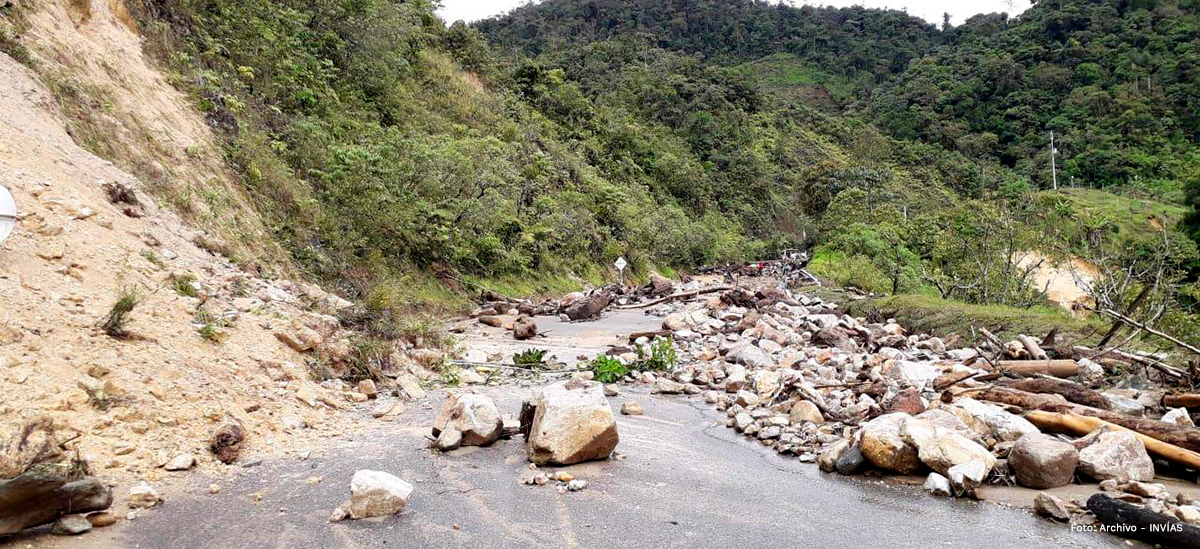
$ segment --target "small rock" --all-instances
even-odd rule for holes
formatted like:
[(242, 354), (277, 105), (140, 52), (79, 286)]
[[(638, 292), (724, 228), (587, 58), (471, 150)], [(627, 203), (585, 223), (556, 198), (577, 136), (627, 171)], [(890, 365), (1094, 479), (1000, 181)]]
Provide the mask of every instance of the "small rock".
[(835, 468), (837, 472), (843, 475), (851, 475), (856, 473), (861, 469), (864, 464), (865, 460), (859, 447), (855, 446), (849, 446), (838, 458), (835, 463)]
[(357, 387), (357, 391), (368, 398), (373, 399), (377, 397), (377, 390), (375, 382), (370, 379), (364, 379), (359, 381)]
[(1158, 496), (1166, 491), (1166, 487), (1162, 484), (1136, 481), (1132, 481), (1120, 485), (1118, 489), (1128, 493), (1144, 497), (1151, 498)]
[(619, 396), (620, 393), (617, 387), (613, 384), (604, 384), (603, 391), (606, 397), (612, 397)]
[(1175, 509), (1175, 516), (1185, 523), (1196, 525), (1200, 525), (1200, 508), (1192, 505), (1181, 505)]
[(625, 415), (632, 415), (637, 416), (643, 414), (643, 408), (639, 403), (635, 402), (627, 402), (622, 405), (621, 409), (621, 413)]
[(69, 515), (64, 515), (55, 522), (51, 529), (51, 534), (58, 535), (78, 535), (91, 530), (94, 525), (84, 515), (78, 514), (71, 514)]
[(805, 422), (811, 422), (816, 424), (820, 424), (824, 423), (824, 418), (820, 411), (814, 403), (805, 400), (801, 400), (793, 404), (789, 413), (789, 420), (792, 425), (799, 425)]
[(153, 487), (143, 482), (131, 488), (128, 503), (129, 507), (136, 509), (139, 508), (150, 508), (163, 502), (163, 499)]
[(1188, 411), (1184, 408), (1181, 407), (1172, 409), (1162, 416), (1161, 420), (1166, 422), (1184, 426), (1195, 426), (1195, 425)]
[(982, 484), (988, 474), (988, 467), (981, 461), (973, 460), (968, 462), (953, 466), (949, 469), (948, 474), (953, 493), (957, 497), (966, 496), (976, 498), (976, 488)]
[[(459, 372), (459, 379), (462, 384), (467, 385), (480, 385), (485, 383), (487, 379), (475, 370), (468, 368), (469, 369), (464, 369)], [(593, 373), (589, 371), (584, 373), (592, 374)]]
[(685, 388), (684, 384), (663, 377), (659, 377), (655, 380), (655, 384), (651, 392), (653, 393), (666, 394), (679, 394), (684, 392)]
[(1070, 518), (1070, 514), (1063, 500), (1051, 494), (1043, 492), (1038, 494), (1034, 500), (1034, 507), (1035, 511), (1038, 515), (1062, 522), (1067, 522)]
[(93, 527), (105, 527), (114, 524), (117, 520), (116, 516), (108, 512), (98, 512), (87, 515), (87, 519)]
[(587, 481), (583, 480), (576, 479), (568, 482), (567, 487), (569, 491), (581, 491), (587, 487)]
[(216, 494), (220, 493), (222, 487), (216, 484), (210, 484), (209, 488), (208, 489), (210, 494)]
[(901, 391), (885, 404), (884, 409), (885, 413), (901, 412), (916, 416), (926, 410), (926, 406), (916, 389), (909, 388)]
[(183, 471), (191, 469), (196, 464), (196, 459), (194, 455), (190, 454), (180, 454), (169, 461), (162, 467), (168, 471)]
[(851, 442), (845, 439), (839, 439), (828, 447), (818, 456), (817, 461), (819, 466), (823, 471), (830, 472), (835, 471), (837, 462), (843, 453), (850, 449)]
[(757, 394), (750, 391), (743, 390), (736, 393), (735, 402), (738, 405), (748, 409), (758, 406), (760, 400)]
[(935, 495), (948, 496), (952, 496), (950, 481), (944, 476), (935, 472), (929, 474), (923, 488)]
[(400, 478), (385, 472), (368, 470), (359, 470), (354, 473), (350, 486), (351, 496), (349, 508), (349, 516), (355, 519), (392, 515), (403, 509), (414, 487)]
[(440, 431), (434, 443), (434, 448), (443, 451), (451, 451), (460, 447), (463, 440), (462, 432), (455, 428), (449, 427)]

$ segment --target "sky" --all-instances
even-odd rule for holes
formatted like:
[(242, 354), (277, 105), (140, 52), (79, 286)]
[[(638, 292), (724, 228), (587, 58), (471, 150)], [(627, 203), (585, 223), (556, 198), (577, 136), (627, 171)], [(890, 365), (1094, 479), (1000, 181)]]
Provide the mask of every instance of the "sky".
[[(1030, 0), (946, 0), (793, 0), (789, 3), (799, 6), (805, 4), (816, 5), (828, 5), (840, 7), (859, 5), (872, 8), (902, 9), (911, 14), (940, 25), (943, 13), (951, 13), (953, 24), (959, 24), (969, 17), (979, 13), (1003, 12), (1021, 12), (1030, 6)], [(460, 19), (470, 22), (506, 12), (528, 0), (442, 0), (443, 8), (438, 11), (439, 15), (450, 23)], [(1009, 7), (1010, 2), (1014, 8)]]

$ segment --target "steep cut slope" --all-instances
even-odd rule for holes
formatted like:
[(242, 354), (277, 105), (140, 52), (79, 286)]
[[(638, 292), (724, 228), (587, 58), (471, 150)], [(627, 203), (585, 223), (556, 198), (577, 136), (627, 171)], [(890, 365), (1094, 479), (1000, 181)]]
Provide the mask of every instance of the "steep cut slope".
[[(203, 469), (224, 469), (206, 450), (212, 428), (226, 417), (236, 418), (248, 430), (247, 455), (282, 452), (300, 445), (311, 447), (323, 436), (346, 429), (347, 418), (332, 413), (343, 397), (310, 381), (304, 357), (280, 341), (306, 325), (318, 331), (330, 346), (337, 344), (337, 320), (322, 313), (347, 304), (311, 286), (261, 280), (196, 245), (205, 233), (185, 227), (174, 214), (156, 207), (138, 179), (79, 147), (71, 138), (51, 95), (30, 70), (0, 53), (0, 183), (13, 191), (21, 214), (17, 229), (0, 247), (0, 412), (5, 433), (36, 416), (52, 417), (69, 449), (88, 459), (94, 473), (124, 486), (129, 479), (163, 480), (162, 463), (180, 453), (194, 453)], [(135, 288), (138, 301), (124, 323), (127, 339), (112, 338), (98, 327), (120, 296)], [(131, 188), (141, 205), (110, 202), (105, 183)], [(316, 429), (284, 428), (286, 416), (295, 416)]]
[(227, 165), (217, 140), (194, 104), (150, 64), (142, 49), (142, 37), (123, 0), (50, 0), (39, 2), (15, 0), (3, 14), (5, 21), (15, 21), (22, 32), (18, 42), (29, 58), (28, 63), (52, 93), (64, 115), (68, 132), (81, 146), (137, 176), (146, 186), (146, 190), (182, 215), (186, 221), (212, 232), (221, 252), (256, 271), (277, 274), (292, 273), (289, 259), (271, 238)]

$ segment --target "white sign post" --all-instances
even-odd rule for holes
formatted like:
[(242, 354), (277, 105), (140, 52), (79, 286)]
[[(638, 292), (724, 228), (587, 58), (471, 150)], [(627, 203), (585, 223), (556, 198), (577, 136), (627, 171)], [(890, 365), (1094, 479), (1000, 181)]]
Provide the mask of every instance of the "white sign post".
[(622, 257), (618, 257), (614, 264), (614, 266), (618, 269), (620, 277), (620, 282), (622, 286), (624, 285), (623, 278), (623, 272), (628, 264), (626, 260)]
[(15, 201), (11, 193), (4, 187), (0, 185), (0, 242), (3, 242), (11, 233), (15, 227), (17, 219), (17, 213)]

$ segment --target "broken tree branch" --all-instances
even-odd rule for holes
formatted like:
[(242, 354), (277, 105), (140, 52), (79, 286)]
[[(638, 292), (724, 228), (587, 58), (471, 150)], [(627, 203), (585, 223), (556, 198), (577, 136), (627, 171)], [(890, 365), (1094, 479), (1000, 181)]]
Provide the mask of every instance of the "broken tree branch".
[(1097, 311), (1105, 314), (1132, 326), (1146, 331), (1170, 342), (1194, 354), (1200, 355), (1200, 349), (1168, 334), (1167, 334), (1110, 309), (1101, 309)]
[(693, 297), (699, 295), (733, 289), (728, 286), (718, 286), (715, 287), (697, 290), (668, 296), (648, 302), (628, 305), (616, 306), (613, 308), (620, 309), (635, 309), (644, 308), (679, 299)]

